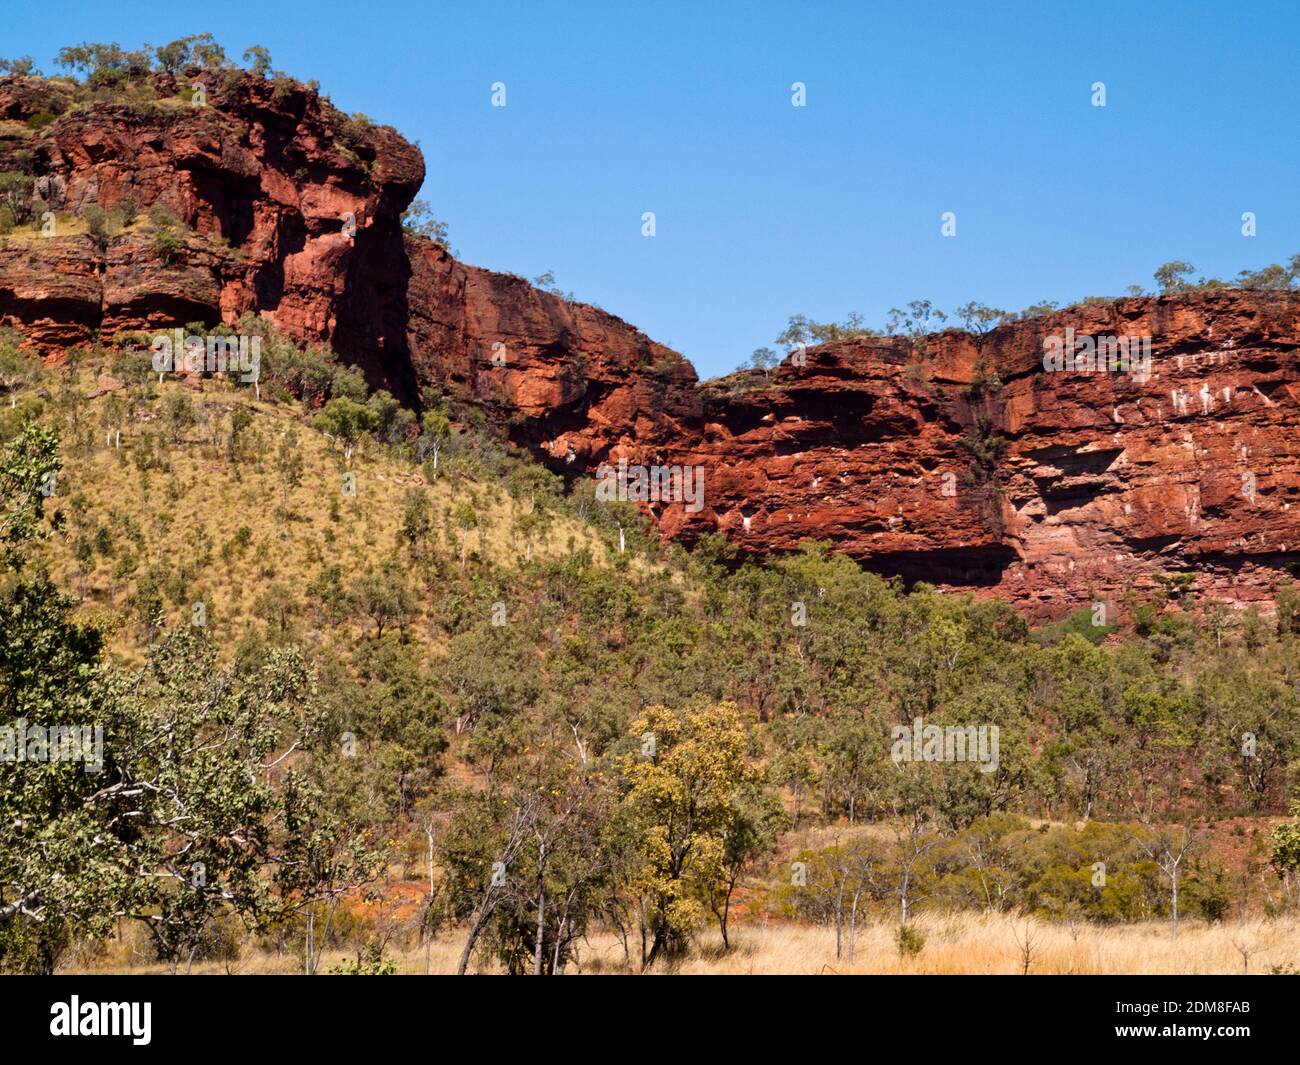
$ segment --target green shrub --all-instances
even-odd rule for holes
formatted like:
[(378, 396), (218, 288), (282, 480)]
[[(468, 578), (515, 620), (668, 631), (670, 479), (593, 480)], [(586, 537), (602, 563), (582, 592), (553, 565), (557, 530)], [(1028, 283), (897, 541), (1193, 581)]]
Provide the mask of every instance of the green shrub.
[(1112, 621), (1099, 625), (1093, 624), (1093, 609), (1085, 607), (1073, 611), (1060, 621), (1043, 627), (1035, 635), (1035, 640), (1045, 646), (1054, 646), (1073, 633), (1095, 645), (1102, 643), (1118, 626)]
[(92, 203), (84, 206), (80, 213), (87, 226), (87, 233), (100, 251), (106, 250), (111, 239), (109, 217), (107, 213), (97, 204)]
[(151, 223), (156, 226), (166, 228), (175, 228), (182, 225), (180, 220), (171, 209), (162, 204), (157, 204), (150, 209), (148, 217)]
[(913, 925), (903, 925), (898, 928), (895, 938), (900, 957), (915, 957), (920, 954), (924, 947), (926, 942), (924, 934)]
[(126, 228), (130, 226), (137, 220), (139, 213), (138, 203), (133, 195), (127, 194), (120, 199), (115, 210), (121, 225)]
[(1226, 918), (1231, 908), (1232, 893), (1228, 875), (1222, 868), (1216, 868), (1207, 876), (1193, 876), (1188, 878), (1183, 890), (1182, 897), (1188, 914), (1198, 916), (1210, 923), (1218, 923)]
[(154, 251), (166, 264), (171, 264), (179, 259), (184, 246), (183, 238), (173, 230), (160, 228), (154, 236)]
[(368, 145), (369, 133), (374, 124), (368, 116), (360, 112), (356, 112), (344, 119), (339, 126), (337, 136), (339, 145), (355, 155)]
[(355, 960), (345, 961), (331, 970), (332, 975), (392, 975), (396, 973), (396, 963), (385, 955), (380, 945), (372, 943), (366, 945)]

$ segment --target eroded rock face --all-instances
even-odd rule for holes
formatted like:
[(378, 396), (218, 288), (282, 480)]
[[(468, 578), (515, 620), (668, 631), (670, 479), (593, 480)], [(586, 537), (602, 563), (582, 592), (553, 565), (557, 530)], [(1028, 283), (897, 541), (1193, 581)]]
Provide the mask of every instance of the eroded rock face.
[[(162, 204), (188, 225), (179, 252), (164, 256), (147, 222), (98, 243), (87, 235), (16, 234), (0, 240), (0, 322), (17, 325), (50, 357), (99, 335), (264, 314), (299, 341), (326, 341), (380, 385), (416, 404), (426, 389), (478, 407), (505, 434), (571, 477), (589, 477), (616, 463), (703, 470), (704, 499), (646, 502), (663, 535), (690, 542), (717, 530), (754, 554), (791, 550), (807, 539), (828, 540), (875, 570), (1009, 599), (1039, 618), (1103, 600), (1110, 605), (1168, 573), (1195, 572), (1197, 591), (1242, 603), (1267, 600), (1288, 564), (1300, 561), (1299, 295), (1229, 290), (1092, 304), (1004, 326), (980, 338), (952, 330), (923, 339), (873, 338), (821, 345), (765, 375), (756, 370), (700, 385), (690, 363), (615, 316), (534, 288), (521, 278), (468, 266), (426, 240), (403, 235), (399, 219), (424, 177), (421, 153), (390, 129), (354, 126), (307, 88), (239, 74), (204, 75), (208, 105), (194, 109), (177, 94), (199, 77), (153, 76), (143, 104), (74, 105), (68, 85), (36, 79), (0, 78), (0, 170), (25, 169), (51, 209), (74, 214), (93, 201), (110, 212), (132, 197), (142, 215)], [(1070, 330), (1079, 337), (1150, 337), (1151, 363), (1139, 372), (1044, 372), (1045, 342)], [(61, 118), (32, 131), (26, 120), (45, 111)]]
[[(951, 330), (915, 343), (900, 337), (845, 341), (815, 347), (766, 376), (754, 371), (697, 387), (691, 368), (626, 325), (589, 307), (571, 306), (516, 279), (476, 270), (437, 253), (414, 262), (411, 304), (422, 316), (410, 342), (418, 376), (497, 410), (513, 440), (540, 452), (557, 469), (588, 477), (622, 460), (637, 466), (703, 469), (703, 505), (678, 497), (646, 503), (663, 535), (691, 542), (715, 530), (756, 555), (792, 550), (805, 540), (827, 540), (877, 571), (1009, 599), (1040, 619), (1103, 601), (1114, 616), (1128, 590), (1150, 590), (1159, 576), (1195, 572), (1197, 592), (1242, 604), (1269, 599), (1289, 563), (1300, 562), (1300, 295), (1232, 290), (1087, 305), (1001, 327), (982, 338)], [(1071, 331), (1077, 347), (1088, 337), (1150, 338), (1133, 363), (1091, 370), (1045, 370), (1048, 339)], [(504, 363), (491, 361), (496, 342)]]
[[(414, 399), (405, 342), (406, 270), (399, 219), (424, 177), (420, 152), (386, 127), (355, 127), (305, 86), (246, 75), (196, 71), (183, 80), (159, 74), (137, 83), (134, 103), (102, 102), (74, 106), (69, 86), (33, 78), (0, 78), (0, 171), (28, 173), (43, 206), (58, 217), (52, 234), (37, 234), (27, 225), (4, 239), (0, 254), (0, 321), (20, 327), (39, 350), (50, 355), (92, 338), (197, 321), (234, 323), (245, 311), (259, 311), (295, 339), (327, 342), (365, 369), (372, 382)], [(140, 219), (102, 246), (73, 221), (91, 203), (110, 213), (133, 201)], [(159, 248), (148, 212), (164, 206), (180, 220), (180, 247), (167, 254)], [(201, 81), (207, 101), (197, 108), (181, 94)], [(28, 120), (43, 113), (59, 116), (44, 128), (28, 129)]]
[(1008, 372), (998, 405), (998, 423), (1009, 440), (1003, 508), (1006, 542), (1016, 551), (1016, 561), (1001, 573), (996, 589), (1022, 603), (1053, 608), (1094, 595), (1113, 599), (1165, 572), (1194, 571), (1199, 591), (1243, 602), (1270, 597), (1281, 568), (1300, 559), (1300, 357), (1300, 302), (1295, 295), (1232, 291), (1179, 298), (1137, 299), (1051, 316), (1041, 327), (1059, 333), (1067, 326), (1096, 335), (1136, 335), (1152, 337), (1151, 374), (1035, 373), (1036, 330), (1021, 328), (995, 340)]
[(521, 278), (465, 265), (425, 240), (408, 240), (411, 268), (409, 345), (416, 377), (487, 409), (518, 444), (530, 446), (572, 473), (593, 469), (611, 454), (634, 453), (696, 433), (702, 406), (694, 370), (686, 360), (622, 320), (590, 305), (568, 302), (557, 295), (537, 289)]
[[(792, 549), (805, 539), (827, 539), (873, 569), (1010, 599), (1037, 617), (1053, 616), (1099, 601), (1116, 610), (1127, 591), (1150, 588), (1157, 576), (1192, 571), (1197, 592), (1241, 603), (1269, 599), (1286, 565), (1300, 561), (1300, 296), (1224, 290), (1181, 297), (1125, 299), (1004, 326), (981, 339), (953, 331), (926, 338), (924, 356), (901, 338), (846, 341), (808, 350), (801, 366), (788, 361), (758, 388), (730, 395), (713, 385), (699, 423), (661, 449), (643, 448), (642, 460), (701, 465), (707, 476), (706, 506), (695, 515), (678, 502), (657, 509), (663, 532), (689, 540), (716, 528), (755, 553)], [(1127, 372), (1044, 371), (1045, 342), (1071, 328), (1081, 337), (1150, 337), (1150, 363)]]

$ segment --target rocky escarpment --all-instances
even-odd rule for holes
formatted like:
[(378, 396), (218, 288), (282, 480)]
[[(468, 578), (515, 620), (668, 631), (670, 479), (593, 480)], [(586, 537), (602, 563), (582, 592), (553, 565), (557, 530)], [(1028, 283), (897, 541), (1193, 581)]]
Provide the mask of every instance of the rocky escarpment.
[[(136, 80), (127, 98), (87, 99), (70, 82), (13, 77), (0, 81), (0, 171), (9, 175), (13, 206), (50, 220), (42, 232), (22, 225), (0, 241), (0, 320), (21, 328), (37, 351), (55, 355), (72, 345), (172, 324), (232, 322), (255, 310), (301, 341), (325, 341), (365, 369), (372, 382), (413, 399), (416, 392), (405, 345), (407, 271), (399, 217), (424, 179), (421, 153), (392, 130), (348, 119), (306, 86), (224, 71), (193, 71), (183, 79), (160, 73)], [(101, 241), (84, 232), (88, 205), (130, 220)], [(161, 244), (151, 213), (160, 207), (176, 218), (174, 247)]]
[[(1300, 296), (1221, 290), (1179, 297), (1137, 298), (1081, 307), (1005, 326), (981, 338), (953, 331), (926, 338), (922, 356), (906, 338), (848, 341), (809, 350), (802, 366), (789, 360), (758, 388), (735, 395), (715, 395), (706, 405), (698, 437), (669, 450), (671, 461), (702, 464), (709, 475), (706, 507), (692, 516), (683, 505), (666, 509), (661, 524), (670, 534), (689, 537), (716, 528), (758, 552), (790, 549), (806, 538), (828, 539), (873, 568), (947, 586), (993, 592), (1045, 617), (1100, 599), (1115, 606), (1129, 589), (1143, 590), (1169, 574), (1191, 572), (1198, 592), (1242, 603), (1270, 598), (1280, 577), (1300, 559)], [(1150, 337), (1149, 372), (1044, 371), (1044, 342), (1074, 329), (1076, 337)]]
[(663, 445), (695, 430), (702, 408), (695, 371), (687, 360), (610, 313), (537, 289), (522, 278), (465, 265), (428, 241), (408, 239), (410, 275), (408, 341), (417, 378), (485, 409), (519, 443), (545, 454), (572, 472), (592, 469), (621, 441), (639, 441), (642, 446)]
[[(751, 371), (701, 385), (687, 360), (611, 314), (535, 288), (521, 278), (468, 266), (429, 241), (403, 234), (400, 217), (424, 177), (421, 153), (391, 130), (346, 118), (306, 87), (232, 72), (192, 71), (183, 80), (154, 74), (135, 87), (132, 102), (87, 100), (66, 82), (0, 78), (0, 170), (31, 178), (25, 194), (58, 217), (54, 235), (16, 231), (0, 240), (0, 322), (22, 328), (32, 346), (54, 359), (71, 344), (193, 321), (234, 323), (246, 311), (260, 312), (297, 340), (327, 342), (379, 384), (414, 403), (433, 392), (479, 409), (505, 434), (572, 478), (593, 476), (607, 463), (698, 468), (704, 473), (703, 500), (651, 499), (644, 504), (664, 535), (690, 542), (717, 530), (754, 555), (791, 550), (807, 539), (828, 540), (877, 571), (1010, 599), (1038, 617), (1099, 600), (1113, 602), (1172, 573), (1193, 573), (1198, 591), (1243, 603), (1266, 600), (1300, 555), (1300, 368), (1297, 294), (1230, 290), (1098, 302), (1002, 326), (980, 337), (953, 330), (923, 338), (875, 337), (829, 343), (797, 354), (769, 374)], [(1142, 372), (1044, 371), (1044, 343), (1072, 329), (1077, 337), (1149, 337), (1151, 362)], [(132, 200), (141, 219), (101, 240), (74, 225), (90, 203), (112, 212)], [(148, 213), (161, 205), (183, 222), (180, 251), (168, 254)], [(205, 84), (203, 107), (185, 97), (195, 82)]]
[[(981, 337), (953, 330), (923, 338), (887, 337), (843, 341), (806, 349), (768, 375), (755, 370), (698, 387), (687, 363), (604, 313), (539, 292), (517, 278), (478, 271), (435, 251), (415, 258), (411, 304), (419, 310), (410, 344), (418, 376), (499, 412), (505, 432), (571, 475), (593, 475), (606, 464), (701, 468), (706, 486), (702, 506), (682, 498), (650, 499), (644, 504), (664, 535), (691, 542), (715, 530), (755, 555), (792, 550), (805, 540), (827, 540), (877, 571), (1010, 599), (1037, 617), (1055, 616), (1098, 600), (1116, 608), (1130, 589), (1141, 592), (1176, 574), (1194, 573), (1196, 591), (1242, 604), (1269, 599), (1300, 553), (1300, 294), (1234, 290), (1099, 302), (1002, 326)], [(1047, 340), (1072, 336), (1149, 338), (1149, 365), (1045, 371)]]

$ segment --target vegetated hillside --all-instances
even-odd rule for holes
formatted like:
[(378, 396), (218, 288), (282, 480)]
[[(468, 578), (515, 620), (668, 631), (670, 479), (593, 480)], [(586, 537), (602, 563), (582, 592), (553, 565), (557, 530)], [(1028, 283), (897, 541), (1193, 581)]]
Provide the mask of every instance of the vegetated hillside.
[[(190, 699), (231, 698), (279, 724), (258, 759), (279, 767), (252, 808), (224, 813), (273, 826), (266, 841), (227, 853), (215, 815), (190, 844), (232, 899), (202, 894), (160, 931), (152, 909), (177, 902), (167, 889), (139, 904), (149, 955), (175, 966), (236, 949), (235, 913), (252, 920), (264, 950), (302, 955), (354, 943), (360, 967), (383, 968), (382, 947), (436, 926), (461, 944), (477, 926), (470, 963), (531, 969), (542, 862), (545, 971), (563, 968), (589, 930), (629, 934), (633, 966), (681, 958), (707, 923), (732, 930), (758, 916), (837, 924), (844, 953), (857, 926), (957, 911), (1027, 912), (1044, 919), (1109, 922), (1173, 918), (1172, 883), (1161, 867), (1180, 852), (1178, 916), (1185, 922), (1285, 909), (1291, 856), (1283, 816), (1300, 747), (1296, 594), (1286, 591), (1276, 618), (1199, 598), (1177, 574), (1127, 604), (1136, 624), (1121, 631), (1085, 612), (1035, 632), (1007, 605), (886, 582), (819, 544), (768, 565), (736, 564), (725, 541), (706, 541), (689, 555), (660, 543), (629, 505), (564, 495), (559, 480), (523, 456), (506, 454), (491, 433), (455, 429), (436, 408), (420, 423), (319, 349), (301, 353), (262, 325), (267, 336), (267, 376), (259, 388), (214, 376), (157, 381), (144, 355), (85, 350), (44, 371), (34, 362), (0, 421), (0, 441), (13, 457), (42, 425), (59, 434), (57, 491), (25, 497), (7, 480), (6, 503), (40, 498), (47, 537), (19, 546), (26, 564), (6, 577), (4, 654), (7, 710), (38, 706), (19, 661), (30, 644), (42, 568), (54, 575), (72, 617), (107, 638), (94, 681), (76, 687), (141, 715), (108, 728), (107, 753), (153, 721), (205, 720)], [(999, 729), (996, 765), (895, 760), (892, 727), (924, 722)], [(49, 928), (9, 916), (5, 965), (22, 968), (65, 954)], [(324, 833), (304, 870), (295, 849), (296, 774), (311, 782)], [(268, 697), (256, 679), (292, 659), (305, 671), (287, 704)], [(96, 896), (51, 899), (32, 912), (77, 914), (104, 903)], [(12, 832), (0, 849), (9, 883), (43, 874), (18, 860)], [(339, 899), (368, 882), (388, 905), (359, 911)], [(131, 838), (95, 863), (139, 863), (140, 840)], [(83, 696), (59, 689), (58, 672), (38, 683), (56, 707)], [(210, 768), (189, 781), (186, 802), (208, 793)], [(250, 755), (236, 743), (222, 755), (237, 767)], [(295, 726), (306, 736), (282, 764)]]
[(67, 427), (56, 505), (65, 524), (62, 535), (43, 544), (37, 559), (82, 602), (81, 611), (111, 630), (115, 649), (136, 651), (157, 632), (156, 613), (172, 624), (189, 620), (197, 603), (207, 625), (230, 648), (230, 634), (256, 631), (266, 622), (278, 633), (302, 633), (316, 643), (327, 634), (348, 642), (393, 629), (423, 650), (432, 640), (425, 620), (446, 598), (448, 566), (464, 573), (473, 560), (490, 563), (507, 572), (528, 558), (543, 561), (581, 552), (604, 559), (607, 538), (569, 513), (551, 475), (519, 458), (509, 459), (490, 436), (468, 443), (448, 428), (423, 439), (425, 461), (416, 461), (420, 439), (404, 437), (413, 420), (385, 394), (369, 403), (378, 434), (397, 443), (380, 447), (368, 433), (347, 453), (349, 441), (327, 433), (329, 416), (287, 398), (257, 400), (251, 387), (236, 382), (131, 373), (129, 357), (118, 357), (127, 379), (97, 373), (80, 358), (42, 377), (53, 409), (66, 413)]

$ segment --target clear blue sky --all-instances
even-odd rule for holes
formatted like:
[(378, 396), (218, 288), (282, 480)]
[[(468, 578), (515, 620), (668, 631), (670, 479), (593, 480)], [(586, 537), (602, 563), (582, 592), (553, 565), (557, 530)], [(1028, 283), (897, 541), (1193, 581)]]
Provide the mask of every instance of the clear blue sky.
[[(209, 29), (236, 58), (252, 42), (269, 47), (276, 67), (304, 80), (314, 76), (343, 110), (359, 110), (419, 141), (429, 166), (423, 196), (449, 225), (452, 244), (468, 262), (532, 276), (551, 269), (560, 286), (619, 315), (692, 358), (703, 377), (728, 371), (800, 313), (825, 321), (857, 310), (878, 326), (891, 306), (924, 296), (946, 310), (974, 298), (1004, 308), (1118, 293), (1168, 259), (1189, 259), (1203, 273), (1225, 276), (1300, 253), (1300, 6), (1292, 2), (1079, 3), (657, 2), (652, 4), (405, 0), (206, 0), (198, 5), (136, 0), (122, 4), (48, 1), (6, 11), (0, 55), (32, 54), (49, 73), (58, 47), (83, 40), (114, 40), (130, 47)], [(957, 237), (939, 236), (943, 211), (957, 213)], [(1243, 211), (1258, 215), (1258, 237), (1240, 235)], [(793, 81), (807, 84), (807, 108), (789, 104)], [(507, 107), (490, 107), (490, 85), (507, 84)], [(1094, 81), (1106, 82), (1107, 107), (1089, 105)], [(657, 236), (640, 236), (644, 211), (657, 213)]]

